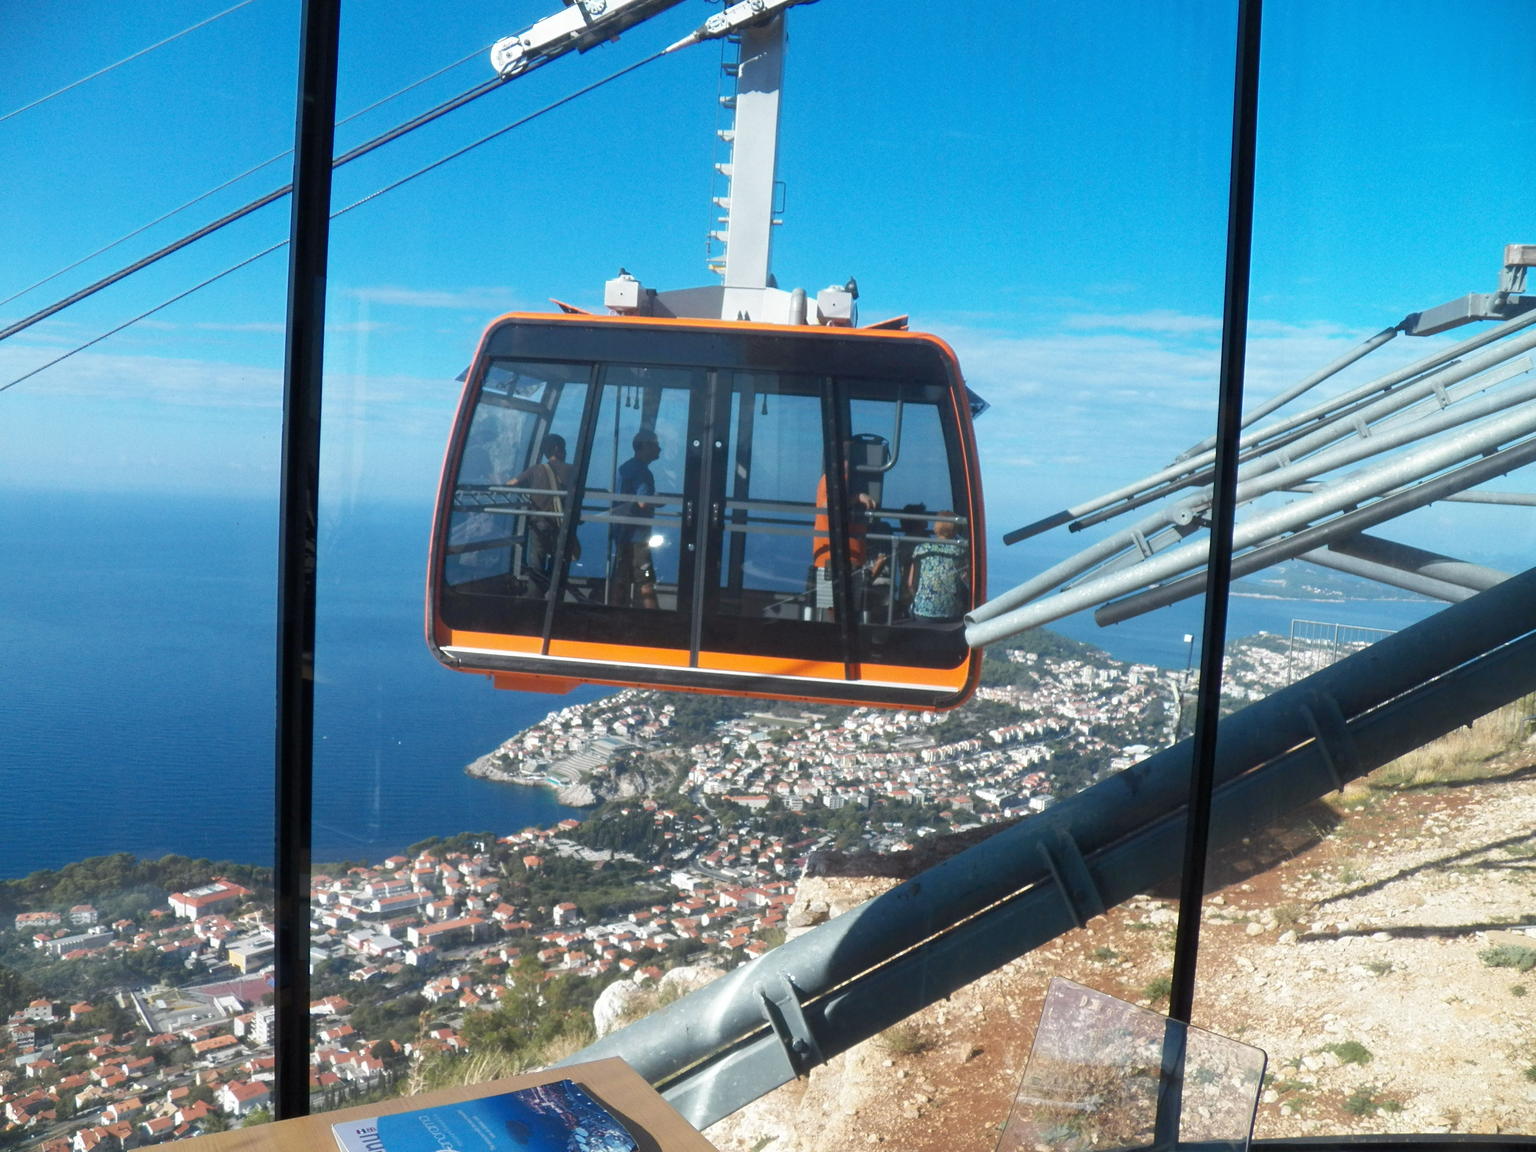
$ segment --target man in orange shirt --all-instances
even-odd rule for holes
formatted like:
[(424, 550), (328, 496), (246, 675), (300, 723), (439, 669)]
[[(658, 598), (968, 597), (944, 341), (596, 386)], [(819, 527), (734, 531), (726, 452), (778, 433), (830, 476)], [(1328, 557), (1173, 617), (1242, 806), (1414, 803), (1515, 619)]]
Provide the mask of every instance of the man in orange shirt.
[[(816, 496), (816, 513), (813, 525), (813, 559), (815, 586), (815, 606), (825, 619), (834, 619), (831, 575), (829, 567), (832, 550), (830, 527), (827, 477), (823, 473), (819, 478)], [(867, 492), (852, 493), (850, 502), (852, 506), (846, 522), (848, 564), (856, 579), (855, 596), (861, 595), (863, 584), (875, 580), (880, 574), (887, 559), (886, 554), (879, 555), (870, 569), (865, 572), (867, 517), (874, 507), (874, 501)]]

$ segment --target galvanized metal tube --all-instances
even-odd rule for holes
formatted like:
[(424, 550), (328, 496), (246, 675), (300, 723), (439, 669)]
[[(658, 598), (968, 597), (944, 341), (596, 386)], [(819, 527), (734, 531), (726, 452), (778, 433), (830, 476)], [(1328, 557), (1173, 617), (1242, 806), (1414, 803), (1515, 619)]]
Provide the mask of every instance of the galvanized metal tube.
[[(1473, 400), (1467, 400), (1414, 420), (1394, 423), (1382, 430), (1323, 451), (1316, 451), (1326, 440), (1311, 444), (1300, 442), (1292, 446), (1293, 454), (1316, 453), (1288, 464), (1284, 459), (1266, 459), (1247, 476), (1239, 489), (1239, 498), (1248, 501), (1273, 492), (1285, 490), (1312, 478), (1488, 417), (1536, 399), (1536, 382), (1530, 382), (1518, 388)], [(1536, 347), (1536, 333), (1531, 334), (1531, 343)]]
[[(1339, 358), (1279, 395), (1244, 413), (1243, 427), (1247, 428), (1310, 390), (1383, 345), (1395, 337), (1399, 331), (1396, 326), (1382, 330)], [(1215, 441), (1208, 437), (1187, 452), (1185, 456), (1193, 456), (1211, 449)]]
[(1446, 497), (1448, 501), (1524, 507), (1536, 506), (1536, 494), (1524, 493), (1463, 492)]
[(1489, 330), (1406, 367), (1395, 371), (1269, 427), (1257, 430), (1242, 439), (1245, 447), (1279, 436), (1309, 424), (1330, 418), (1340, 410), (1400, 384), (1443, 367), (1468, 354), (1498, 341), (1536, 323), (1536, 311), (1502, 323)]
[[(1234, 549), (1248, 548), (1280, 533), (1287, 532), (1455, 464), (1471, 456), (1486, 455), (1501, 445), (1536, 431), (1536, 411), (1510, 413), (1362, 473), (1350, 476), (1275, 510), (1246, 520), (1234, 534)], [(1132, 593), (1140, 586), (1167, 579), (1205, 563), (1209, 541), (1196, 541), (1153, 557), (1133, 569), (1087, 580), (1067, 591), (981, 623), (966, 626), (966, 640), (974, 647), (983, 647), (998, 640), (1102, 602)]]
[[(1513, 319), (1405, 367), (1386, 374), (1300, 414), (1244, 435), (1239, 443), (1246, 449), (1331, 417), (1373, 395), (1440, 368), (1475, 350), (1485, 347), (1536, 322), (1536, 312)], [(1199, 480), (1205, 481), (1212, 459), (1210, 448), (1204, 448), (1136, 482), (1114, 490), (1041, 521), (1056, 524), (1075, 520), (1086, 526), (1139, 507)], [(1108, 516), (1096, 515), (1109, 508)], [(1111, 509), (1117, 503), (1123, 506)]]
[[(1536, 399), (1536, 382), (1474, 400), (1464, 400), (1435, 414), (1399, 424), (1322, 453), (1321, 447), (1355, 431), (1352, 422), (1345, 430), (1329, 424), (1290, 446), (1286, 458), (1263, 457), (1241, 465), (1238, 500), (1246, 502), (1275, 491), (1287, 490), (1312, 477), (1488, 416), (1498, 411)], [(972, 611), (966, 622), (982, 623), (1038, 598), (1067, 583), (1171, 523), (1185, 522), (1201, 514), (1210, 496), (1197, 493), (1166, 510), (1160, 510), (1088, 547)], [(1536, 347), (1536, 332), (1531, 332), (1515, 348), (1501, 349), (1499, 357), (1453, 364), (1444, 377), (1434, 376), (1381, 403), (1385, 406), (1368, 418), (1375, 419), (1409, 402), (1416, 402), (1438, 390), (1496, 368), (1501, 361)], [(1318, 453), (1296, 461), (1295, 456)], [(1519, 371), (1529, 371), (1529, 362)]]
[(1301, 554), (1298, 558), (1313, 564), (1449, 603), (1456, 603), (1470, 598), (1477, 593), (1466, 587), (1435, 579), (1376, 561), (1334, 552), (1326, 548), (1312, 550)]
[[(1472, 405), (1482, 414), (1513, 406), (1531, 397), (1530, 387), (1473, 400), (1446, 398), (1451, 387), (1470, 381), (1475, 382), (1474, 392), (1492, 388), (1513, 376), (1531, 370), (1530, 358), (1512, 363), (1510, 359), (1536, 347), (1536, 331), (1505, 346), (1453, 362), (1363, 406), (1349, 407), (1304, 433), (1265, 448), (1247, 457), (1239, 467), (1245, 482), (1293, 463), (1303, 464), (1306, 457), (1348, 438), (1378, 445), (1375, 452), (1386, 450), (1382, 436), (1401, 434), (1404, 428), (1419, 428), (1435, 417), (1414, 416), (1407, 410), (1432, 397), (1440, 398), (1444, 406), (1437, 411), (1448, 419), (1440, 425), (1445, 428), (1477, 417), (1466, 414)], [(1124, 507), (1081, 519), (1074, 527), (1078, 531), (1124, 513)], [(1334, 466), (1317, 462), (1312, 467), (1317, 473)], [(1372, 452), (1355, 450), (1358, 458)], [(1477, 380), (1486, 372), (1493, 378)], [(1396, 440), (1399, 444), (1415, 437)]]
[(972, 610), (965, 618), (967, 624), (978, 624), (992, 619), (1048, 593), (1133, 545), (1137, 533), (1154, 532), (1166, 524), (1166, 513), (1159, 512), (1094, 544)]
[[(1472, 486), (1536, 461), (1536, 441), (1527, 441), (1376, 501), (1365, 507), (1300, 531), (1236, 557), (1233, 564), (1234, 578), (1297, 556), (1313, 548), (1347, 538), (1418, 508), (1448, 497), (1459, 488)], [(1095, 620), (1104, 626), (1162, 607), (1200, 592), (1199, 576), (1188, 576), (1106, 604), (1095, 611)]]
[(1329, 546), (1329, 552), (1370, 561), (1474, 591), (1486, 590), (1508, 579), (1510, 573), (1382, 538), (1361, 533), (1332, 542)]

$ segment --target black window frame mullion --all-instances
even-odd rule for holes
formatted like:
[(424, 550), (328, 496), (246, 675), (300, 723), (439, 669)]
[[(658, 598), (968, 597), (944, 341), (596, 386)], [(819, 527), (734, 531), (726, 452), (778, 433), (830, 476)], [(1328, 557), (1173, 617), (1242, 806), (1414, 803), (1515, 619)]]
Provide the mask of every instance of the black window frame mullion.
[(340, 0), (305, 0), (302, 10), (288, 291), (278, 554), (275, 795), (274, 956), (275, 1056), (274, 1115), (279, 1119), (309, 1114), (310, 873), (312, 840), (314, 671), (323, 359), (331, 184), (339, 42)]
[(846, 447), (851, 436), (848, 392), (837, 377), (828, 377), (823, 382), (823, 427), (827, 509), (828, 569), (833, 591), (834, 615), (838, 629), (845, 680), (857, 680), (859, 676), (854, 609), (853, 580), (848, 553), (851, 513), (847, 471), (851, 466)]
[(592, 440), (595, 434), (601, 395), (608, 366), (592, 363), (588, 365), (587, 385), (577, 439), (578, 443), (571, 465), (570, 479), (567, 486), (566, 513), (560, 520), (540, 634), (540, 654), (549, 655), (556, 613), (563, 598), (571, 557), (573, 533), (577, 528), (588, 485), (587, 463), (591, 458)]
[(1209, 548), (1207, 564), (1200, 667), (1195, 706), (1188, 813), (1170, 992), (1169, 1016), (1188, 1025), (1191, 1020), (1211, 828), (1211, 805), (1215, 768), (1231, 572), (1242, 412), (1251, 262), (1262, 0), (1238, 0), (1223, 319)]

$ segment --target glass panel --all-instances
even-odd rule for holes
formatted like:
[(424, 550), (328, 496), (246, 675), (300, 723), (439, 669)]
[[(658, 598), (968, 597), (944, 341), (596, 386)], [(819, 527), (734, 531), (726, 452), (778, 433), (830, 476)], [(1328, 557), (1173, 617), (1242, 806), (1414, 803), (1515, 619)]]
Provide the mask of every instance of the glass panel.
[(854, 399), (851, 403), (854, 457), (851, 488), (864, 510), (857, 515), (856, 530), (863, 533), (869, 585), (862, 611), (868, 619), (891, 623), (932, 624), (958, 621), (971, 606), (970, 528), (962, 511), (966, 504), (948, 459), (956, 438), (940, 419), (939, 399), (929, 395), (933, 390), (888, 385), (877, 389), (884, 399)]
[(1064, 979), (1051, 980), (1014, 1105), (997, 1147), (999, 1152), (1088, 1152), (1197, 1145), (1215, 1152), (1247, 1152), (1267, 1060), (1264, 1051), (1176, 1021)]
[[(239, 1123), (195, 1077), (250, 1084), (250, 1060), (270, 1059), (273, 827), (277, 483), (283, 381), (286, 260), (270, 258), (232, 267), (287, 234), (286, 210), (256, 215), (0, 341), (0, 1146), (17, 1150), (135, 1146)], [(259, 183), (209, 188), (292, 147), (298, 9), (284, 5), (193, 5), (6, 9), (0, 45), (6, 178), (1, 185), (0, 328), (53, 305), (288, 179), (267, 169)], [(255, 1123), (265, 1115), (266, 1089), (250, 1088), (242, 1106)], [(237, 1042), (233, 1019), (264, 1020)], [(170, 1117), (181, 1096), (191, 1115)]]
[(1195, 1006), (1199, 1021), (1268, 1048), (1273, 1064), (1256, 1131), (1261, 1139), (1409, 1132), (1532, 1134), (1529, 981), (1529, 844), (1536, 827), (1519, 778), (1529, 772), (1530, 657), (1479, 673), (1479, 658), (1508, 630), (1531, 627), (1514, 603), (1491, 609), (1501, 581), (1530, 567), (1536, 536), (1529, 494), (1536, 479), (1520, 452), (1531, 434), (1531, 315), (1507, 246), (1530, 240), (1527, 108), (1536, 93), (1530, 73), (1487, 68), (1490, 46), (1536, 36), (1536, 9), (1503, 4), (1459, 18), (1447, 3), (1421, 9), (1418, 28), (1380, 26), (1371, 5), (1321, 18), (1311, 5), (1265, 9), (1252, 317), (1247, 363), (1250, 504), (1240, 511), (1251, 570), (1237, 578), (1225, 676), (1224, 724), (1249, 733), (1259, 751), (1230, 770), (1253, 769), (1246, 800), (1219, 822)]
[(617, 607), (674, 612), (687, 609), (687, 595), (680, 574), (684, 526), (684, 475), (697, 452), (689, 450), (690, 411), (707, 378), (701, 370), (611, 366), (604, 371), (594, 433), (584, 475), (580, 527), (584, 555), (606, 558), (588, 584), (573, 580), (572, 595), (587, 593), (591, 600)]
[(724, 615), (774, 619), (811, 618), (810, 589), (814, 480), (823, 470), (823, 409), (819, 382), (760, 374), (737, 374), (732, 395), (726, 459), (730, 461), (725, 508), (725, 539), (716, 612)]
[[(574, 478), (568, 458), (569, 445), (579, 442), (579, 427), (591, 369), (583, 366), (493, 360), (489, 366), (468, 430), (452, 495), (452, 516), (445, 559), (445, 582), (463, 595), (546, 599)], [(517, 626), (508, 614), (502, 626), (542, 630), (542, 618), (530, 616)]]

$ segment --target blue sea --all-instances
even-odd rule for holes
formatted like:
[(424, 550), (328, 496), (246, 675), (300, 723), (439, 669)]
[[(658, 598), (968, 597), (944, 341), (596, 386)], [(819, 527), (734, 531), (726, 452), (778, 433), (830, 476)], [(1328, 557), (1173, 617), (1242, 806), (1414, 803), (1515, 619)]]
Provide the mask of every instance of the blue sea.
[[(120, 850), (152, 858), (168, 853), (259, 863), (273, 860), (276, 512), (270, 502), (221, 498), (9, 494), (0, 521), (0, 636), (5, 668), (0, 711), (0, 879)], [(463, 766), (555, 708), (602, 695), (592, 688), (558, 698), (494, 691), (486, 679), (448, 671), (431, 658), (423, 639), (422, 604), (429, 512), (421, 508), (372, 507), (322, 515), (315, 698), (315, 861), (378, 860), (430, 836), (484, 830), (505, 833), (575, 815), (542, 790), (494, 784), (466, 776)]]
[[(271, 502), (223, 497), (10, 493), (0, 516), (0, 642), (4, 652), (0, 723), (0, 879), (116, 851), (152, 858), (168, 853), (255, 863), (272, 861), (276, 512)], [(429, 509), (375, 505), (322, 512), (316, 673), (314, 859), (318, 862), (379, 860), (427, 837), (482, 830), (502, 834), (572, 816), (545, 791), (493, 784), (464, 775), (463, 766), (555, 708), (599, 698), (605, 690), (585, 689), (560, 697), (494, 691), (484, 678), (450, 672), (432, 659), (423, 642), (422, 603)], [(1182, 668), (1190, 653), (1184, 634), (1200, 632), (1200, 602), (1191, 602), (1101, 630), (1085, 614), (1055, 627), (1123, 658)], [(1430, 610), (1422, 601), (1372, 601), (1338, 604), (1235, 598), (1229, 634), (1287, 630), (1296, 617), (1400, 628)], [(1066, 545), (1030, 542), (997, 555), (990, 580), (994, 594), (1055, 559)]]

